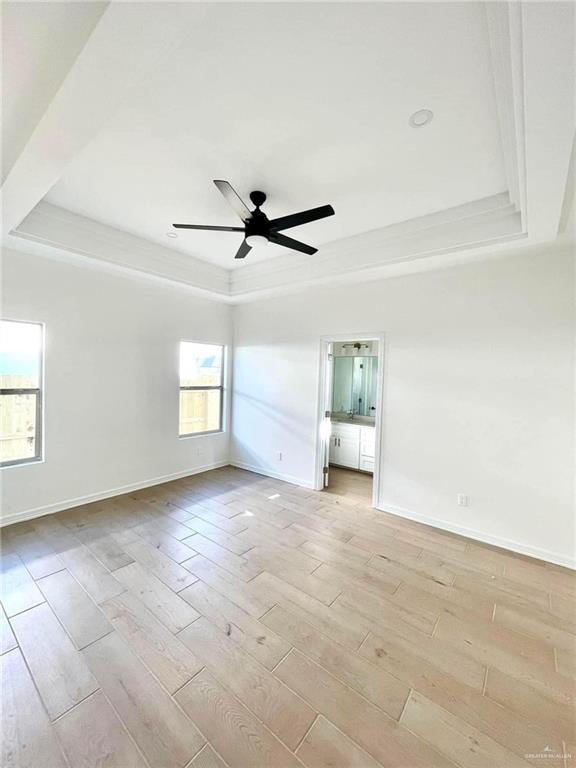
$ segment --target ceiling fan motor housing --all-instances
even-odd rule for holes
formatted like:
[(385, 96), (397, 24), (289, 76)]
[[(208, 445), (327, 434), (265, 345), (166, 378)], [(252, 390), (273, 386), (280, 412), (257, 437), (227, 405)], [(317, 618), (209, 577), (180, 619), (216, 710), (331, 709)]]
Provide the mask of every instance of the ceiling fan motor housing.
[(250, 199), (254, 205), (258, 208), (262, 206), (266, 200), (267, 197), (265, 193), (261, 191), (252, 191), (250, 194)]
[[(257, 207), (252, 213), (251, 218), (245, 221), (245, 229), (246, 237), (257, 235), (269, 238), (270, 230), (270, 223), (266, 214)], [(253, 192), (250, 196), (253, 203), (257, 205), (256, 201), (254, 199), (255, 196), (260, 195), (265, 199), (266, 196), (262, 193)]]

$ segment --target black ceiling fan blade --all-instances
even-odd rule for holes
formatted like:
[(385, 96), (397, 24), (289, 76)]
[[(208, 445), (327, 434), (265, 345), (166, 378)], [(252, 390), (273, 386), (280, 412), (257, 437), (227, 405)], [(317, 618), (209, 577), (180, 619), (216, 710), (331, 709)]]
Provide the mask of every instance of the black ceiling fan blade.
[(288, 248), (310, 255), (316, 253), (318, 249), (284, 235), (272, 232), (269, 237), (270, 241), (278, 245)]
[(270, 225), (271, 229), (278, 231), (294, 227), (320, 219), (334, 215), (335, 211), (331, 205), (325, 205), (319, 207), (293, 214), (271, 220)]
[(234, 258), (237, 259), (244, 259), (251, 250), (251, 246), (244, 240), (243, 240)]
[(250, 220), (253, 217), (251, 212), (230, 184), (229, 182), (222, 180), (214, 180), (214, 183), (230, 205), (240, 218), (244, 221)]
[(243, 232), (245, 231), (243, 227), (218, 226), (206, 225), (182, 224), (173, 224), (172, 227), (179, 229), (207, 230), (214, 231), (222, 231)]

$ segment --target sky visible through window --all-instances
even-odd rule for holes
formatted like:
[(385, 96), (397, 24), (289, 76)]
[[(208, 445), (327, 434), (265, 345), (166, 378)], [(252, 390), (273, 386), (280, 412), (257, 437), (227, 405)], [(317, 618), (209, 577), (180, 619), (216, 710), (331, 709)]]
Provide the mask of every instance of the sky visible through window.
[(2, 320), (0, 325), (0, 460), (4, 463), (12, 463), (37, 459), (40, 453), (39, 422), (41, 399), (40, 387), (41, 377), (42, 330), (41, 324)]
[[(2, 380), (1, 384), (2, 388), (29, 386), (34, 387), (39, 386), (40, 364), (40, 355), (42, 340), (42, 329), (40, 324), (10, 321), (2, 320), (0, 324), (0, 376)], [(8, 382), (4, 379), (22, 379), (30, 380), (30, 384)]]
[(182, 342), (180, 349), (180, 386), (218, 386), (221, 382), (222, 352), (222, 346), (190, 342)]

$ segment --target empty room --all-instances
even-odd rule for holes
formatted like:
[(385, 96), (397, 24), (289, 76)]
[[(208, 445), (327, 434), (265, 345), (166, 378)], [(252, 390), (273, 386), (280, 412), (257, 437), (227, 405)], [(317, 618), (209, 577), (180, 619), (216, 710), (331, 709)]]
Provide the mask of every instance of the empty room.
[(2, 45), (2, 221), (0, 355), (1, 768), (527, 768), (576, 766), (576, 381), (575, 222), (576, 4), (567, 2), (126, 2), (0, 2)]

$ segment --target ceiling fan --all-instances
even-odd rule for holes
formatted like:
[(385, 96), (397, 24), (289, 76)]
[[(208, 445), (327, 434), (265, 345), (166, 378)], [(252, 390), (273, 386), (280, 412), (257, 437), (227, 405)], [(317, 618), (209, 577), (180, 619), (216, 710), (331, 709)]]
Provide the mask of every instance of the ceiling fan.
[(287, 248), (311, 255), (316, 253), (318, 249), (279, 233), (281, 231), (333, 215), (335, 211), (331, 205), (326, 205), (293, 214), (270, 220), (261, 209), (266, 199), (266, 194), (260, 191), (254, 191), (250, 193), (250, 199), (255, 207), (253, 211), (249, 210), (229, 182), (221, 180), (213, 180), (216, 186), (244, 223), (243, 227), (184, 224), (173, 224), (173, 228), (182, 229), (243, 232), (245, 236), (235, 256), (236, 259), (244, 259), (255, 245), (271, 242)]

